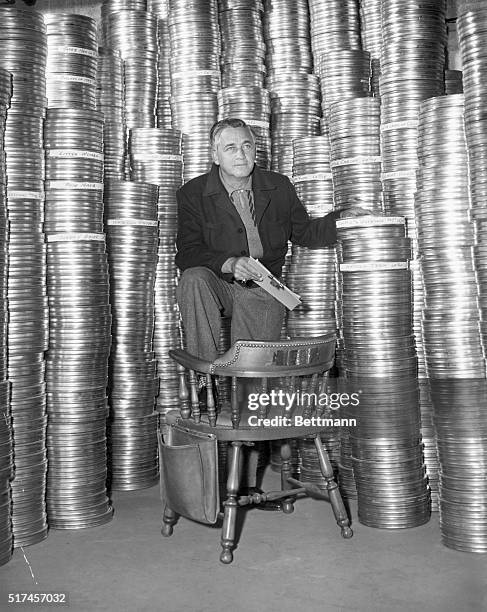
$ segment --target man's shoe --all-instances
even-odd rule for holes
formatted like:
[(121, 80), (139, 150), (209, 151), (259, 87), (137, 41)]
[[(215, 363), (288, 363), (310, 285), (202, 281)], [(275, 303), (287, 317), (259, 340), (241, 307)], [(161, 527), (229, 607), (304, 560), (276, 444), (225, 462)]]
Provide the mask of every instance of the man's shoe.
[[(252, 506), (261, 510), (277, 512), (282, 511), (282, 502), (279, 500), (269, 500), (256, 504), (252, 504)], [(239, 494), (244, 496), (258, 494), (262, 494), (265, 492), (259, 488), (255, 487), (245, 487), (240, 489)]]

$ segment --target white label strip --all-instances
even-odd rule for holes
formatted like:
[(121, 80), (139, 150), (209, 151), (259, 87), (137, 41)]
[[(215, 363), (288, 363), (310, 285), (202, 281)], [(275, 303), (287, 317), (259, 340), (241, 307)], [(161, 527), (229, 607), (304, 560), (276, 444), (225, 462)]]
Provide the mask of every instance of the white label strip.
[(271, 127), (270, 126), (269, 122), (257, 120), (253, 120), (251, 119), (249, 120), (245, 119), (245, 121), (249, 126), (253, 127), (257, 127), (265, 129), (269, 129)]
[(419, 120), (408, 120), (404, 121), (398, 122), (393, 122), (382, 124), (380, 128), (382, 132), (386, 132), (394, 130), (403, 129), (417, 129), (419, 124)]
[(131, 159), (135, 161), (182, 161), (183, 157), (182, 155), (160, 154), (135, 154), (131, 155)]
[[(52, 53), (53, 52), (84, 55), (94, 58), (98, 58), (98, 53), (95, 51), (90, 49), (72, 46), (64, 46), (60, 45), (52, 49)], [(51, 49), (48, 49), (49, 53), (51, 52)]]
[(351, 165), (356, 165), (374, 163), (381, 163), (382, 159), (381, 156), (358, 156), (356, 157), (339, 159), (334, 161), (330, 162), (330, 166), (332, 169), (337, 167)]
[(54, 81), (62, 81), (75, 82), (95, 87), (96, 85), (96, 80), (86, 77), (70, 74), (62, 73), (64, 74), (58, 73), (51, 73), (49, 76), (50, 79)]
[(294, 184), (307, 181), (321, 181), (332, 180), (332, 173), (315, 173), (313, 174), (307, 174), (299, 175), (292, 178)]
[(46, 149), (46, 156), (54, 158), (81, 158), (92, 159), (98, 161), (104, 161), (104, 157), (103, 153), (85, 150), (71, 149)]
[(181, 78), (183, 77), (190, 78), (193, 76), (211, 76), (220, 77), (220, 70), (193, 70), (188, 76), (188, 72), (182, 71), (170, 73), (173, 78)]
[(363, 215), (358, 217), (351, 217), (337, 220), (336, 225), (337, 229), (355, 227), (369, 227), (391, 225), (405, 225), (405, 218), (398, 216)]
[(30, 191), (7, 191), (7, 199), (30, 199), (42, 201), (44, 198), (44, 192)]
[(105, 234), (97, 233), (87, 233), (65, 232), (66, 233), (47, 234), (46, 236), (48, 242), (60, 242), (83, 241), (96, 241), (101, 242), (105, 241)]
[(128, 225), (134, 226), (138, 226), (157, 227), (158, 222), (154, 220), (148, 220), (129, 218), (119, 218), (115, 219), (110, 219), (106, 220), (106, 225), (113, 226), (124, 226)]
[(403, 270), (407, 270), (409, 266), (407, 261), (393, 261), (389, 262), (374, 262), (352, 263), (343, 263), (339, 264), (339, 268), (341, 272), (366, 271), (396, 270), (402, 269)]
[(72, 181), (54, 180), (46, 181), (46, 189), (53, 189), (76, 190), (103, 190), (104, 186), (103, 183), (80, 182)]
[(416, 179), (416, 170), (402, 170), (404, 171), (387, 172), (381, 174), (381, 181), (400, 179)]

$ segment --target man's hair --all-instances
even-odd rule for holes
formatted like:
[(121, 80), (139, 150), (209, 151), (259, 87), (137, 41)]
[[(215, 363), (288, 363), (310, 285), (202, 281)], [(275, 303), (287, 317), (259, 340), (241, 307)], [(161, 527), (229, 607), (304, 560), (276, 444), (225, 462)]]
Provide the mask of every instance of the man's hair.
[(215, 123), (212, 127), (210, 131), (210, 142), (212, 147), (217, 145), (222, 131), (228, 127), (236, 128), (240, 128), (240, 127), (248, 129), (252, 136), (252, 138), (255, 142), (255, 137), (249, 125), (243, 120), (239, 118), (225, 118)]

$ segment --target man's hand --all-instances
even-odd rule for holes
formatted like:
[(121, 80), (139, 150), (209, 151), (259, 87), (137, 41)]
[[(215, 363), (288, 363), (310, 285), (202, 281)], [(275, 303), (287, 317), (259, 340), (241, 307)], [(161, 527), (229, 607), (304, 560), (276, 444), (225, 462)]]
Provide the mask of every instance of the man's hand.
[(363, 216), (366, 215), (371, 215), (375, 214), (372, 211), (364, 209), (360, 207), (356, 206), (351, 207), (340, 211), (340, 219)]
[(250, 258), (245, 256), (243, 257), (236, 257), (232, 258), (226, 262), (236, 280), (245, 282), (250, 280), (257, 281), (262, 281), (263, 278), (259, 271)]

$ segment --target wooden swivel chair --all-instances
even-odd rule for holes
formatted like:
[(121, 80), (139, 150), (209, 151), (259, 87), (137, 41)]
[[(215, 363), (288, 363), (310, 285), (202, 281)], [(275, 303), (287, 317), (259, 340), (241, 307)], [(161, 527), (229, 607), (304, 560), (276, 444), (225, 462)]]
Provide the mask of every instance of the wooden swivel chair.
[[(291, 453), (289, 438), (313, 437), (329, 500), (343, 537), (350, 538), (353, 534), (328, 455), (319, 435), (327, 426), (323, 424), (324, 404), (318, 400), (326, 393), (327, 373), (333, 364), (336, 338), (334, 334), (321, 337), (274, 342), (238, 341), (224, 354), (212, 362), (199, 359), (182, 350), (172, 350), (169, 355), (178, 363), (180, 410), (169, 412), (166, 416), (167, 425), (176, 424), (202, 434), (214, 434), (217, 440), (231, 443), (229, 465), (221, 541), (222, 550), (220, 559), (224, 564), (232, 563), (237, 511), (238, 507), (281, 498), (284, 513), (292, 513), (296, 495), (304, 493), (323, 497), (323, 490), (312, 484), (303, 483), (293, 478), (290, 461)], [(242, 446), (275, 439), (283, 440), (282, 447), (281, 490), (260, 494), (238, 496), (240, 478)], [(217, 407), (213, 396), (211, 380), (213, 375), (231, 378), (231, 397), (229, 403)], [(207, 410), (203, 415), (199, 409), (197, 373), (207, 374)], [(179, 516), (165, 501), (162, 534), (169, 537)], [(249, 396), (241, 390), (248, 378), (259, 379), (258, 390), (269, 397), (268, 403), (263, 395), (258, 403), (257, 395)], [(249, 397), (256, 400), (249, 408)]]

